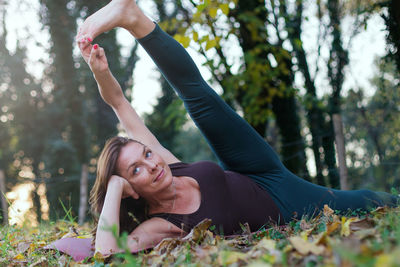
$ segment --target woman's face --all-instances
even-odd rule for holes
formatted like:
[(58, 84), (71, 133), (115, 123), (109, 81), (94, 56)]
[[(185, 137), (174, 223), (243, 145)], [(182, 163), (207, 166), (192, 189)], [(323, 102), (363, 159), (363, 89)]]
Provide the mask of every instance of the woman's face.
[(117, 167), (118, 173), (128, 181), (136, 192), (143, 197), (149, 196), (162, 190), (169, 187), (172, 182), (172, 174), (168, 165), (161, 157), (161, 156), (153, 151), (148, 147), (136, 142), (130, 142), (121, 149), (117, 163)]

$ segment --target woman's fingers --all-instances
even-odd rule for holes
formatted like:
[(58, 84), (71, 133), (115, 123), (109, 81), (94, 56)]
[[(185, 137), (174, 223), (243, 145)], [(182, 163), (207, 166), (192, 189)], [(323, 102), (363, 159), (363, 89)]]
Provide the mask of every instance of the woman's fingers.
[(95, 62), (99, 60), (100, 56), (100, 50), (98, 44), (94, 44), (91, 48), (89, 61), (91, 65), (95, 63)]
[(86, 36), (83, 36), (77, 40), (78, 46), (80, 50), (82, 55), (86, 62), (88, 61), (93, 45), (91, 43), (92, 39)]
[(104, 56), (105, 58), (105, 52), (103, 48), (101, 47), (99, 47), (99, 57), (103, 58)]
[(98, 44), (94, 44), (91, 49), (88, 61), (88, 63), (93, 73), (100, 73), (107, 70), (108, 68), (108, 63), (105, 54), (104, 49), (100, 47), (99, 46)]

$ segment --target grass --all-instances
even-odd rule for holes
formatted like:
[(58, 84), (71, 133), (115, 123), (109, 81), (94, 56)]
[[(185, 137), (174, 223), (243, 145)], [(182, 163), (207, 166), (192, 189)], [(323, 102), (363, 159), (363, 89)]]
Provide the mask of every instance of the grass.
[[(341, 215), (327, 208), (324, 213), (312, 219), (303, 219), (291, 222), (285, 227), (266, 227), (255, 233), (248, 233), (231, 238), (223, 238), (212, 234), (206, 224), (199, 225), (197, 229), (200, 233), (186, 240), (177, 242), (173, 240), (163, 242), (160, 246), (150, 252), (133, 255), (128, 252), (105, 259), (98, 255), (76, 264), (71, 257), (54, 250), (42, 250), (44, 246), (66, 235), (74, 235), (76, 231), (81, 235), (87, 235), (90, 231), (90, 225), (78, 226), (72, 217), (52, 223), (43, 223), (34, 228), (26, 227), (9, 226), (0, 228), (0, 266), (53, 266), (57, 265), (74, 266), (145, 266), (149, 265), (162, 266), (305, 266), (368, 266), (374, 267), (389, 266), (400, 266), (400, 208), (380, 208), (368, 213), (356, 211)], [(119, 243), (123, 247), (127, 236), (122, 234)]]

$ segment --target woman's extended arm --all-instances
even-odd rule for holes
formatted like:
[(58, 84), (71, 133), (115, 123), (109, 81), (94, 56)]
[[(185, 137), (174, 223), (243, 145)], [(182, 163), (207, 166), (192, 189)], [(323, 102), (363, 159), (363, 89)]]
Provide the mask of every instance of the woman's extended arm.
[[(127, 197), (132, 197), (133, 193), (130, 185), (126, 180), (121, 177), (113, 175), (108, 184), (104, 204), (100, 216), (97, 228), (95, 244), (95, 250), (105, 255), (111, 254), (119, 252), (123, 252), (122, 248), (119, 248), (111, 228), (115, 224), (117, 228), (117, 233), (119, 236), (119, 215), (121, 199)], [(171, 227), (169, 222), (159, 218), (153, 218), (140, 224), (128, 237), (128, 247), (131, 252), (135, 252), (156, 246), (163, 238), (182, 235), (182, 231), (179, 229), (174, 229), (177, 227)]]
[(96, 45), (92, 45), (85, 39), (78, 42), (82, 55), (91, 68), (98, 85), (100, 93), (105, 102), (111, 106), (125, 129), (129, 137), (137, 140), (148, 146), (153, 150), (160, 154), (168, 164), (180, 161), (170, 152), (170, 151), (164, 148), (146, 126), (128, 101), (125, 97), (119, 84), (109, 69), (104, 49)]

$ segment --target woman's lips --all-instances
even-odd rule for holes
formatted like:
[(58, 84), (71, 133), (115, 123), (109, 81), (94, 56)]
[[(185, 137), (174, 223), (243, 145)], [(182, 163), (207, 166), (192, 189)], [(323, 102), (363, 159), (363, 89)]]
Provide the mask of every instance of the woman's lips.
[(162, 169), (161, 171), (154, 181), (155, 182), (156, 182), (161, 179), (164, 174), (164, 170)]

